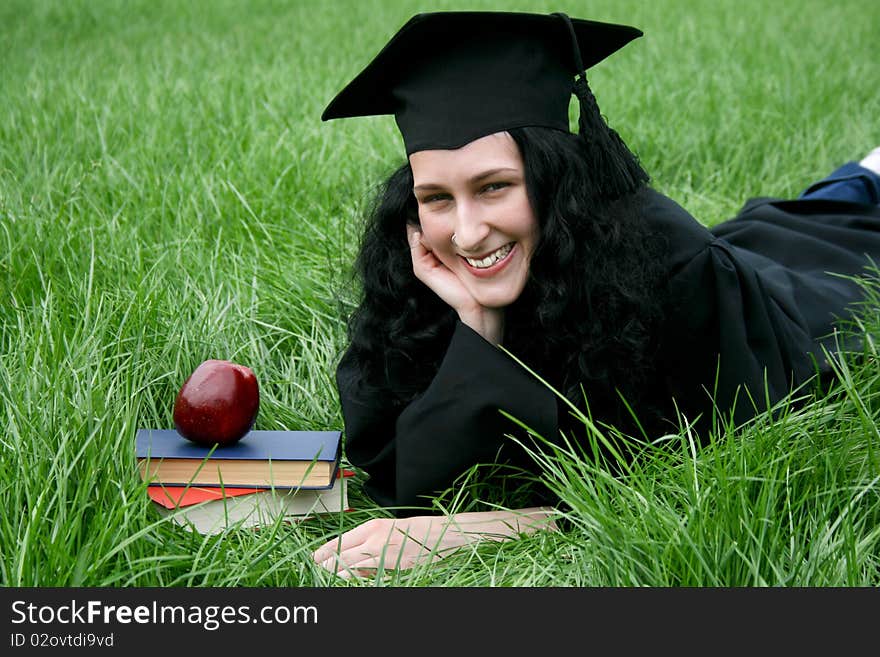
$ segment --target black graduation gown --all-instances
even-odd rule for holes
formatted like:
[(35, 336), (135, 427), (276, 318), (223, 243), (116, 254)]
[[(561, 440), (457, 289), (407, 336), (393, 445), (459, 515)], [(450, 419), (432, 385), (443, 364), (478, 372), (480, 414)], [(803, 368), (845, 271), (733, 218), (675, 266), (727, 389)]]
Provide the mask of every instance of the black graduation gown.
[[(650, 190), (644, 208), (645, 218), (668, 238), (666, 287), (668, 294), (657, 365), (661, 374), (658, 403), (671, 408), (670, 399), (689, 420), (712, 417), (712, 400), (721, 411), (733, 411), (735, 421), (742, 422), (764, 408), (765, 386), (773, 404), (816, 373), (829, 370), (821, 346), (834, 352), (833, 327), (836, 318), (847, 317), (849, 304), (863, 299), (862, 288), (855, 282), (829, 274), (865, 275), (869, 257), (880, 265), (880, 207), (834, 201), (752, 199), (735, 218), (707, 230), (673, 200)], [(553, 393), (500, 349), (459, 321), (437, 373), (425, 391), (402, 410), (392, 407), (385, 395), (364, 389), (354, 361), (345, 353), (336, 372), (344, 420), (347, 458), (370, 475), (364, 489), (382, 506), (424, 506), (429, 495), (449, 487), (458, 475), (477, 463), (492, 463), (516, 425), (498, 411), (502, 408), (548, 440), (556, 438), (568, 413)]]

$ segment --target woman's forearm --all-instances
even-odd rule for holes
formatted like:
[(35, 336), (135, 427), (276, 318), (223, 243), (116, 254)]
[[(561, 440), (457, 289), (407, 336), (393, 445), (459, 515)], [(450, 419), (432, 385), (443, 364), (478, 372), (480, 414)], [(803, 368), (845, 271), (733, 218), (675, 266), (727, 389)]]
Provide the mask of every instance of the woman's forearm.
[(459, 513), (449, 516), (448, 523), (449, 527), (467, 536), (472, 536), (478, 540), (505, 540), (526, 533), (532, 533), (539, 530), (547, 530), (556, 531), (557, 527), (553, 519), (555, 511), (550, 507), (532, 507), (522, 509), (506, 511), (468, 512)]

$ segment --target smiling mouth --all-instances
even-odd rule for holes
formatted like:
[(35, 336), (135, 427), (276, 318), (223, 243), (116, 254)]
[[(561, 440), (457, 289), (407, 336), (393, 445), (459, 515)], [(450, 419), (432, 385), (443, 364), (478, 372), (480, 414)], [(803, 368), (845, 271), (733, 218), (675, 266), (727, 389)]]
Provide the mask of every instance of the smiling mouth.
[(476, 269), (487, 269), (508, 256), (515, 244), (515, 242), (511, 242), (506, 244), (483, 258), (477, 259), (469, 258), (462, 256), (465, 261), (472, 267)]

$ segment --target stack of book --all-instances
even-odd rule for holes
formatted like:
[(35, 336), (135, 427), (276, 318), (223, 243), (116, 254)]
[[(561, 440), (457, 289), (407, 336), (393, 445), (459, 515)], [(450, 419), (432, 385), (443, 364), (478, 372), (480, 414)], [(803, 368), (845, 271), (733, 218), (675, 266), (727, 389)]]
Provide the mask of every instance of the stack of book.
[(149, 496), (161, 514), (168, 515), (179, 524), (204, 534), (219, 533), (230, 527), (256, 527), (274, 523), (279, 518), (298, 519), (321, 513), (340, 512), (348, 509), (347, 480), (353, 472), (340, 469), (340, 431), (252, 431), (234, 445), (209, 448), (193, 444), (173, 430), (139, 429), (136, 438), (136, 457), (140, 475), (148, 484)]

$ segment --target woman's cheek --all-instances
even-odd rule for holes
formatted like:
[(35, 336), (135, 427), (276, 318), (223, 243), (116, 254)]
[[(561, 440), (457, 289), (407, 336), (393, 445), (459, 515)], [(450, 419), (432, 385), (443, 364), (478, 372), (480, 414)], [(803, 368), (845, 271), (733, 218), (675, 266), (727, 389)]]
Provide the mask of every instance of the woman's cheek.
[(445, 230), (434, 222), (428, 221), (422, 221), (423, 242), (428, 249), (435, 252), (442, 251), (447, 243), (451, 244), (451, 234), (445, 235)]

